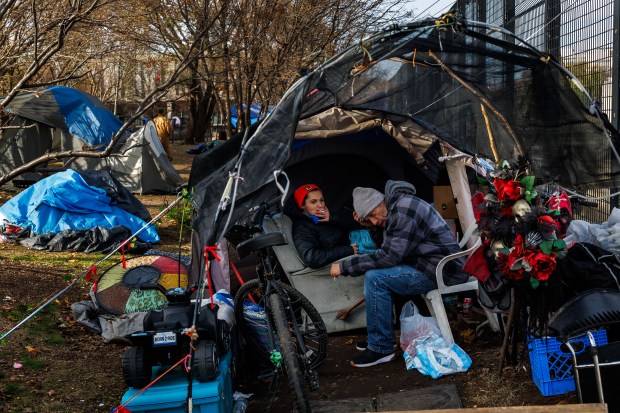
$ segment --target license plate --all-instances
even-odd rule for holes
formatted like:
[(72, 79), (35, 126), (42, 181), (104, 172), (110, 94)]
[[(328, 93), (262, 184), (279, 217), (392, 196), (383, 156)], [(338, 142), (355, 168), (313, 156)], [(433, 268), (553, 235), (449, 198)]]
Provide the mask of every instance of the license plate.
[(176, 333), (174, 332), (158, 332), (160, 333), (156, 333), (153, 337), (153, 346), (161, 346), (176, 345)]

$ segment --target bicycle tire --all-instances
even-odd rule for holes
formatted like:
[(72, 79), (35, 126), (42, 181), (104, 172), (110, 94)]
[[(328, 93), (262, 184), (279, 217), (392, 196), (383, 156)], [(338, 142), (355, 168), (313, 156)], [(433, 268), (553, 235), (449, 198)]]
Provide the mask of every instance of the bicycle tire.
[(309, 401), (308, 392), (305, 383), (305, 375), (301, 368), (298, 354), (293, 343), (293, 339), (288, 323), (284, 306), (281, 298), (278, 294), (274, 293), (269, 295), (269, 309), (274, 322), (274, 326), (280, 345), (280, 350), (284, 364), (284, 371), (288, 378), (289, 385), (293, 393), (295, 407), (299, 413), (311, 412)]
[[(309, 362), (309, 368), (313, 369), (319, 366), (325, 359), (327, 355), (327, 345), (328, 339), (326, 327), (318, 311), (305, 296), (288, 284), (277, 281), (278, 285), (287, 295), (292, 306), (307, 349), (310, 354), (306, 354)], [(236, 324), (244, 337), (257, 351), (259, 358), (266, 363), (270, 363), (268, 350), (256, 337), (257, 333), (248, 323), (244, 315), (244, 302), (249, 301), (247, 297), (252, 296), (254, 302), (260, 305), (263, 300), (258, 278), (247, 282), (236, 293), (234, 311)]]

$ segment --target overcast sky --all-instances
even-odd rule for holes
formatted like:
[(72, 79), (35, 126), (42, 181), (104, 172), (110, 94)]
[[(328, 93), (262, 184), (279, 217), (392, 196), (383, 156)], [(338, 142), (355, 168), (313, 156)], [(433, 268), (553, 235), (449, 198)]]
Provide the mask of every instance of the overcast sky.
[(455, 0), (408, 0), (407, 3), (407, 9), (415, 11), (415, 17), (426, 17), (430, 16), (435, 17), (440, 15), (448, 10), (455, 2)]

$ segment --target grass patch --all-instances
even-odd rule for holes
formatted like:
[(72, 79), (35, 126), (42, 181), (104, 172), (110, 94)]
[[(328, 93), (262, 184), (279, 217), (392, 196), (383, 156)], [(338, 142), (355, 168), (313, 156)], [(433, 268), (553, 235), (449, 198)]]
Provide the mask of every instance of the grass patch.
[(11, 396), (17, 396), (23, 393), (23, 390), (19, 384), (12, 382), (8, 382), (4, 383), (4, 391), (6, 395)]
[(44, 363), (41, 361), (34, 358), (33, 357), (30, 353), (26, 352), (24, 352), (21, 357), (23, 361), (22, 362), (23, 366), (26, 367), (33, 369), (40, 369), (44, 367)]
[(52, 331), (48, 338), (44, 341), (48, 344), (55, 345), (60, 345), (65, 344), (66, 341), (62, 335), (56, 331)]
[(55, 330), (57, 319), (60, 315), (60, 310), (57, 304), (53, 303), (48, 306), (39, 313), (35, 318), (34, 322), (28, 323), (28, 328), (29, 332), (34, 334), (47, 336), (52, 334)]
[[(184, 231), (192, 232), (191, 224), (191, 220), (193, 215), (193, 209), (191, 201), (191, 194), (188, 194), (187, 189), (183, 189), (183, 194), (186, 198), (170, 210), (167, 214), (168, 218), (175, 221), (179, 227), (182, 225)], [(166, 203), (159, 209), (161, 210), (165, 209), (169, 205)]]

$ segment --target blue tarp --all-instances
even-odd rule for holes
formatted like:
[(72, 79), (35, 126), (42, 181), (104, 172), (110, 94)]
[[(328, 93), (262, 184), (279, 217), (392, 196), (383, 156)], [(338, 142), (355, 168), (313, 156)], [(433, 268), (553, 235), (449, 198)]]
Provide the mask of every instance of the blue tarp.
[[(261, 105), (256, 103), (255, 103), (250, 106), (250, 124), (253, 124), (259, 120), (263, 120), (264, 116), (260, 116), (261, 110)], [(230, 109), (231, 109), (231, 123), (236, 129), (238, 120), (237, 113), (237, 107), (233, 105)], [(243, 111), (246, 109), (246, 105), (242, 104)], [(267, 116), (271, 111), (272, 110), (267, 110)]]
[[(116, 226), (121, 225), (127, 228), (133, 233), (143, 227), (146, 222), (118, 207), (111, 204), (111, 200), (103, 189), (88, 185), (78, 172), (71, 170), (57, 173), (34, 184), (5, 203), (0, 209), (0, 214), (12, 224), (24, 228), (29, 228), (34, 234), (55, 233), (70, 229), (77, 230), (89, 229), (99, 226), (109, 229)], [(142, 241), (156, 244), (160, 240), (155, 227), (151, 225), (137, 237)]]

